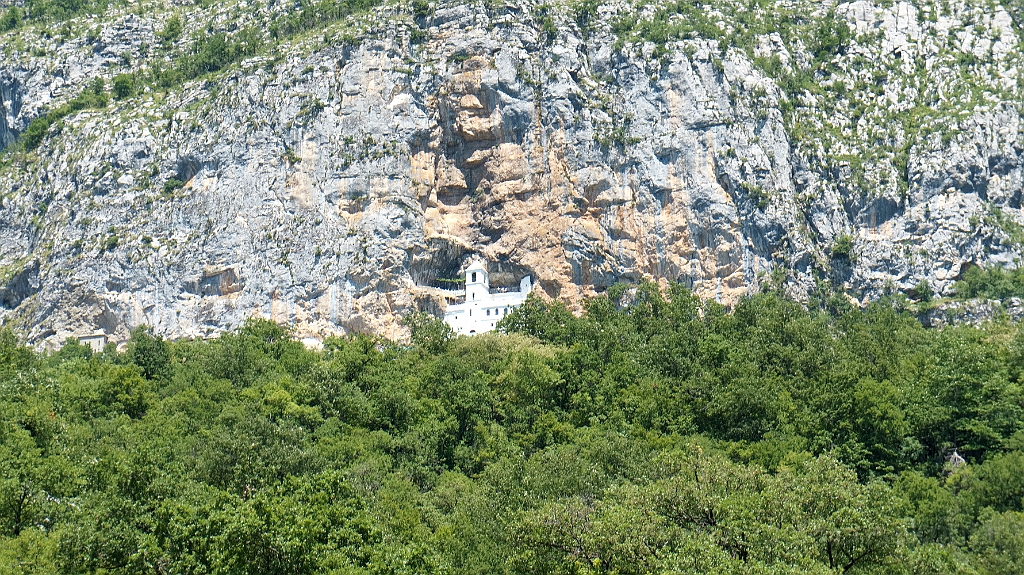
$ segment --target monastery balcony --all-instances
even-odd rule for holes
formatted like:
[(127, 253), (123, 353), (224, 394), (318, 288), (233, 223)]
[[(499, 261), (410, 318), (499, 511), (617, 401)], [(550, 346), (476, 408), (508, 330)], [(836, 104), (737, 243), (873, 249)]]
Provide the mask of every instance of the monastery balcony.
[(492, 294), (519, 293), (520, 293), (520, 286), (512, 286), (510, 287), (490, 287), (489, 292)]
[(456, 287), (449, 284), (444, 286), (432, 285), (416, 285), (415, 289), (434, 294), (447, 296), (454, 295), (465, 295), (465, 290), (464, 286), (460, 285)]
[(462, 292), (448, 292), (441, 294), (444, 298), (446, 305), (457, 305), (465, 303), (465, 294)]

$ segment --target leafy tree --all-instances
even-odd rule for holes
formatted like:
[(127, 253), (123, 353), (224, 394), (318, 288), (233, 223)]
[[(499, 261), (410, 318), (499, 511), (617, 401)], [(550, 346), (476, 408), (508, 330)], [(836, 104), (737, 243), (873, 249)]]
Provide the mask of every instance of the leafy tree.
[(15, 575), (56, 575), (60, 573), (56, 560), (57, 552), (57, 545), (55, 539), (47, 535), (45, 531), (37, 529), (28, 529), (21, 532), (18, 537), (11, 539), (0, 539), (0, 573)]
[(455, 336), (455, 332), (447, 323), (424, 312), (417, 312), (403, 318), (402, 324), (410, 328), (411, 334), (411, 340), (413, 344), (420, 347), (430, 354), (442, 354)]
[(142, 370), (142, 375), (148, 379), (154, 379), (160, 377), (167, 378), (171, 375), (170, 352), (167, 345), (160, 336), (152, 336), (151, 329), (146, 326), (139, 326), (131, 332), (127, 350), (128, 359)]
[(982, 572), (994, 575), (1009, 575), (1021, 572), (1024, 567), (1024, 514), (1011, 511), (999, 514), (988, 510), (980, 519), (981, 524), (971, 537), (970, 548), (977, 558), (976, 563)]
[(35, 357), (31, 350), (21, 342), (13, 331), (8, 327), (0, 328), (0, 377), (9, 377), (15, 373), (27, 371), (34, 362)]

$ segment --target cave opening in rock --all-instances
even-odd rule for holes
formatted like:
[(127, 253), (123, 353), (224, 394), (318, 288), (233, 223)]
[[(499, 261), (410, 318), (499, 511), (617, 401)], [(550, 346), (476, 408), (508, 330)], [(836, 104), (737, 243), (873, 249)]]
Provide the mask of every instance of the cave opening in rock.
[(414, 283), (419, 286), (433, 287), (451, 290), (464, 290), (465, 282), (461, 274), (463, 261), (476, 252), (445, 238), (432, 238), (427, 241), (426, 249), (414, 256), (410, 264), (409, 271)]
[(533, 270), (512, 261), (509, 256), (503, 256), (487, 263), (489, 285), (494, 290), (508, 290), (515, 291), (519, 289), (521, 280), (526, 276), (537, 277)]

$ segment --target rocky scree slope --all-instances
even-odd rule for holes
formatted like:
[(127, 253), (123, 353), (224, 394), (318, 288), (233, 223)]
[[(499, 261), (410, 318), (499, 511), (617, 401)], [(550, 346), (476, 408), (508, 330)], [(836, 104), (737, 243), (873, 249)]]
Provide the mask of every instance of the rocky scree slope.
[(134, 2), (33, 19), (33, 6), (8, 4), (9, 28), (0, 42), (0, 316), (43, 346), (100, 330), (116, 340), (142, 323), (169, 337), (213, 336), (257, 314), (290, 324), (304, 337), (363, 330), (399, 338), (401, 316), (419, 308), (437, 313), (469, 256), (488, 260), (495, 285), (514, 285), (528, 273), (545, 295), (572, 303), (621, 281), (683, 282), (701, 295), (729, 303), (771, 281), (799, 297), (839, 288), (861, 301), (923, 285), (945, 294), (967, 266), (1017, 265), (1022, 247), (1021, 19), (1013, 4), (748, 2), (639, 4), (586, 2), (570, 4), (466, 3), (364, 5)]

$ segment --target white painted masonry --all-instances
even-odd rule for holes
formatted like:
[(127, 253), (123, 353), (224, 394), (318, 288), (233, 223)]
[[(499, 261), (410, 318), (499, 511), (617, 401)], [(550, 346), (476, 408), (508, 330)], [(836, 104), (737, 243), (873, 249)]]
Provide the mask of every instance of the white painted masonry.
[(493, 330), (497, 322), (525, 301), (532, 288), (531, 277), (527, 276), (521, 280), (519, 292), (491, 293), (486, 266), (479, 260), (473, 260), (466, 271), (464, 302), (447, 306), (444, 319), (458, 334), (465, 335), (483, 333)]

